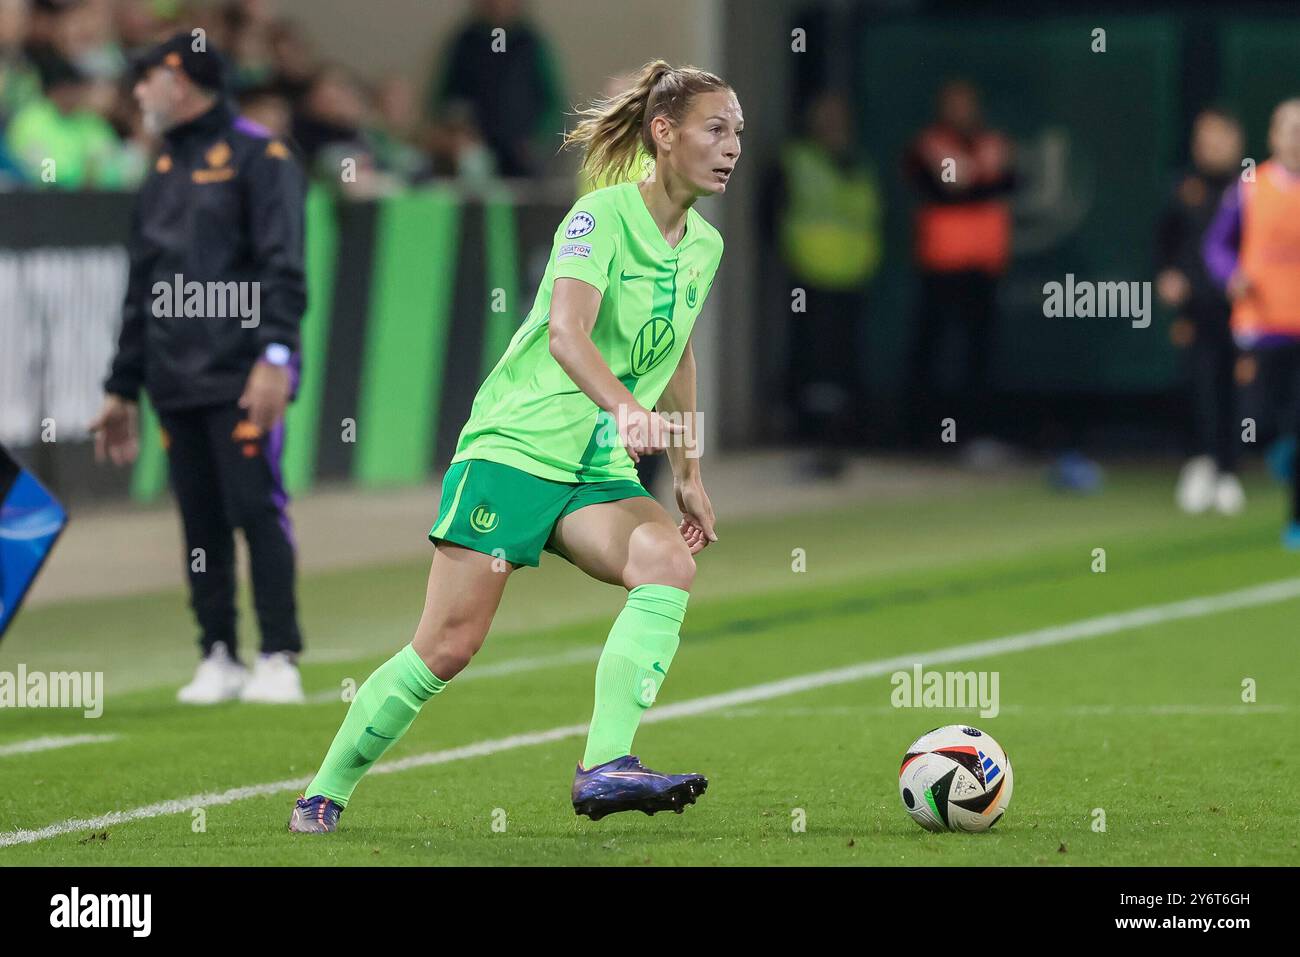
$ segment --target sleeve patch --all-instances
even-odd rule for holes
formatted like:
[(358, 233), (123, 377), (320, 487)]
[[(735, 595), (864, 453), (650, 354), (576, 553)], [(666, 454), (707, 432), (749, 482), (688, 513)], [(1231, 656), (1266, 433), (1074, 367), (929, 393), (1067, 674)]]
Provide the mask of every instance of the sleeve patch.
[(267, 156), (277, 159), (288, 159), (290, 155), (288, 148), (281, 142), (277, 140), (271, 140), (268, 144), (265, 150)]
[(577, 211), (569, 222), (565, 230), (565, 238), (574, 239), (590, 233), (595, 227), (595, 219), (593, 215), (584, 211)]
[(570, 243), (560, 246), (557, 256), (557, 260), (569, 257), (580, 257), (586, 259), (590, 258), (592, 251), (592, 245), (585, 243)]

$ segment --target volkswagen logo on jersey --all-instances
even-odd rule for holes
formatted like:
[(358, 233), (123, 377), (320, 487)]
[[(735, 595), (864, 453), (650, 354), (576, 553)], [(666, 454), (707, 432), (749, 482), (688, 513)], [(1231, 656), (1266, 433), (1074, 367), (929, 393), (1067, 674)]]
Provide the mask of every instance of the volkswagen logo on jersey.
[(663, 361), (671, 353), (675, 340), (675, 332), (670, 321), (661, 317), (654, 317), (641, 327), (632, 345), (630, 355), (630, 364), (633, 375), (640, 377), (646, 374)]
[(578, 211), (571, 219), (565, 231), (565, 238), (572, 239), (580, 237), (589, 233), (594, 229), (595, 223), (594, 216), (584, 211)]

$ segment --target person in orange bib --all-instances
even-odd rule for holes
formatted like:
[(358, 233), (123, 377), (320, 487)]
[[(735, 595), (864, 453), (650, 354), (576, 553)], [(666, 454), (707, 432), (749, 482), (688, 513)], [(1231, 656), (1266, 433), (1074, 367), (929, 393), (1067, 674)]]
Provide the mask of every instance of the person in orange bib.
[[(917, 136), (904, 157), (905, 172), (918, 191), (913, 255), (920, 284), (917, 318), (906, 362), (911, 400), (907, 417), (911, 441), (931, 445), (939, 435), (941, 416), (961, 408), (968, 435), (977, 434), (987, 424), (988, 368), (994, 331), (997, 284), (1009, 265), (1012, 225), (1010, 196), (1016, 182), (1011, 140), (984, 124), (978, 90), (966, 80), (946, 82), (938, 93), (936, 121)], [(963, 337), (964, 354), (955, 395), (942, 396), (936, 366), (944, 339), (953, 330)]]
[(1300, 551), (1300, 473), (1296, 432), (1300, 424), (1300, 97), (1279, 103), (1273, 114), (1269, 130), (1270, 158), (1229, 187), (1204, 239), (1203, 253), (1209, 274), (1224, 287), (1232, 304), (1231, 331), (1242, 353), (1237, 366), (1237, 382), (1247, 389), (1247, 403), (1259, 409), (1259, 440), (1275, 440), (1268, 457), (1275, 473), (1292, 483), (1291, 519), (1282, 536), (1286, 548)]

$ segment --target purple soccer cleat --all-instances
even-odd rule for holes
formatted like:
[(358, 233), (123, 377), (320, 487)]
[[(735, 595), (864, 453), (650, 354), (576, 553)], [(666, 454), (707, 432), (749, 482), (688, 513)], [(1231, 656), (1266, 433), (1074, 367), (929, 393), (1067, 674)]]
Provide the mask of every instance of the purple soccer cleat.
[(681, 814), (687, 804), (694, 804), (698, 796), (707, 789), (707, 779), (701, 774), (663, 774), (644, 768), (635, 755), (627, 755), (586, 770), (578, 764), (572, 789), (572, 798), (575, 814), (589, 816), (594, 822), (609, 814), (630, 810), (640, 810), (649, 815), (668, 810)]
[(315, 796), (308, 798), (300, 796), (297, 801), (288, 824), (289, 831), (296, 833), (328, 833), (336, 830), (338, 820), (344, 808), (332, 800), (323, 796)]

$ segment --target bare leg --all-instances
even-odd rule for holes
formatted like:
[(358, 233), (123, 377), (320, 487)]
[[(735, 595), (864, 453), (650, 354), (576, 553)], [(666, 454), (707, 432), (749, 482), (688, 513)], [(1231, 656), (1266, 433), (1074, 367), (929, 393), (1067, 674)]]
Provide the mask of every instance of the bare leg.
[[(431, 567), (424, 611), (412, 642), (375, 670), (358, 690), (318, 772), (305, 793), (309, 797), (327, 797), (339, 807), (345, 806), (365, 772), (410, 728), (424, 704), (441, 691), (449, 680), (464, 668), (483, 643), (511, 570), (510, 563), (448, 543), (438, 543)], [(333, 830), (338, 812), (327, 820), (324, 805), (307, 803), (296, 808), (290, 822), (291, 830), (313, 832)]]
[(650, 498), (636, 497), (628, 499), (590, 505), (570, 513), (557, 522), (550, 540), (552, 546), (559, 549), (585, 573), (602, 582), (620, 585), (629, 590), (643, 584), (666, 584), (689, 592), (695, 573), (695, 562), (676, 525), (662, 506)]
[(423, 613), (411, 643), (431, 673), (446, 682), (463, 670), (483, 644), (514, 566), (505, 560), (445, 542), (438, 542), (430, 571)]

